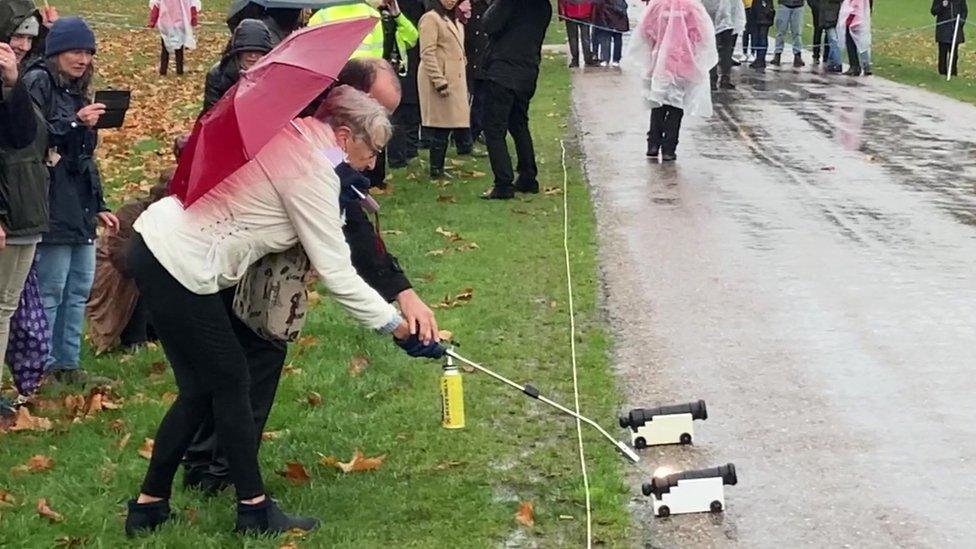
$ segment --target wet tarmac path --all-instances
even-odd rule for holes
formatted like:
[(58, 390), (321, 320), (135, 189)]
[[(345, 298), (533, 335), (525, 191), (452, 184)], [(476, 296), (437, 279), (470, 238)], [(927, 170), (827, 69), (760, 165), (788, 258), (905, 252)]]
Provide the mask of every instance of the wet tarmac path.
[[(616, 336), (615, 364), (628, 409), (705, 399), (710, 418), (698, 423), (695, 446), (650, 449), (631, 481), (639, 547), (974, 547), (976, 541), (976, 107), (876, 78), (828, 77), (790, 68), (758, 76), (750, 71), (736, 73), (738, 90), (716, 94), (716, 114), (709, 120), (685, 118), (677, 164), (664, 165), (644, 159), (648, 112), (639, 99), (639, 82), (631, 73), (601, 69), (574, 74), (574, 97), (586, 169), (597, 210), (606, 305)], [(727, 512), (656, 519), (639, 487), (656, 467), (696, 468), (720, 465), (735, 462), (740, 485), (726, 488)]]

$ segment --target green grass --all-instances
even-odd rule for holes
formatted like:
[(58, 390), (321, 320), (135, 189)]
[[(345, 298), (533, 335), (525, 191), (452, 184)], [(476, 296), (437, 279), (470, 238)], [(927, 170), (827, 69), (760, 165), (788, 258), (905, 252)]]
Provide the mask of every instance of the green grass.
[[(959, 75), (948, 82), (937, 73), (937, 45), (934, 38), (935, 18), (929, 13), (930, 3), (910, 0), (890, 0), (876, 5), (874, 13), (874, 54), (877, 74), (900, 82), (920, 86), (971, 103), (976, 103), (976, 66), (973, 62), (972, 54), (965, 43), (960, 48)], [(972, 31), (971, 23), (967, 30)]]
[[(585, 514), (573, 422), (483, 375), (465, 374), (467, 429), (451, 432), (439, 427), (438, 364), (405, 358), (389, 341), (358, 328), (326, 298), (314, 309), (306, 332), (318, 340), (313, 346), (293, 346), (288, 362), (301, 371), (284, 377), (267, 430), (283, 432), (278, 439), (265, 442), (260, 456), (268, 487), (287, 509), (324, 518), (322, 530), (296, 542), (301, 547), (491, 547), (510, 542), (548, 546), (581, 546), (585, 540)], [(515, 379), (532, 382), (559, 402), (572, 404), (567, 305), (562, 256), (562, 196), (555, 192), (502, 203), (485, 203), (476, 196), (490, 184), (486, 159), (475, 159), (452, 167), (459, 176), (441, 188), (426, 181), (422, 164), (396, 174), (393, 194), (383, 198), (383, 229), (403, 232), (387, 236), (389, 246), (400, 256), (420, 294), (431, 303), (473, 287), (474, 298), (463, 306), (438, 311), (439, 320), (463, 344), (459, 351)], [(0, 487), (17, 499), (13, 505), (0, 504), (0, 547), (129, 547), (121, 532), (126, 500), (135, 494), (148, 463), (136, 453), (144, 437), (151, 437), (167, 407), (163, 396), (175, 390), (171, 373), (153, 374), (151, 364), (165, 359), (158, 348), (131, 355), (83, 356), (87, 370), (121, 380), (116, 392), (124, 406), (80, 423), (66, 422), (57, 408), (36, 412), (56, 420), (52, 433), (0, 433)], [(570, 142), (570, 209), (582, 406), (587, 413), (610, 427), (619, 401), (609, 367), (609, 338), (598, 311), (594, 219), (574, 147)], [(280, 547), (287, 539), (242, 539), (229, 533), (233, 520), (233, 497), (228, 493), (209, 500), (176, 488), (173, 503), (184, 517), (132, 545), (148, 547)], [(533, 110), (533, 121), (543, 186), (551, 188), (562, 185), (559, 139), (568, 136), (570, 78), (558, 60), (547, 59)], [(626, 503), (630, 489), (622, 480), (619, 456), (592, 432), (585, 431), (597, 539), (613, 546), (626, 545), (629, 520)], [(369, 455), (388, 455), (379, 471), (348, 475), (318, 464), (320, 454), (348, 459), (357, 447)], [(311, 483), (295, 487), (274, 472), (295, 459), (307, 465)], [(10, 472), (37, 453), (56, 460), (52, 471), (30, 474)], [(520, 501), (534, 501), (537, 526), (526, 530), (512, 520)], [(138, 22), (145, 15), (143, 2), (97, 2)], [(429, 256), (430, 251), (459, 247), (434, 231), (441, 226), (479, 248)], [(45, 497), (65, 521), (52, 524), (36, 514), (35, 503)], [(357, 378), (346, 371), (354, 354), (368, 355), (371, 365)], [(132, 153), (165, 140), (155, 133), (131, 142)], [(77, 5), (96, 12), (86, 0), (61, 3), (62, 13)], [(311, 407), (306, 398), (311, 390), (323, 395), (323, 405)], [(64, 394), (49, 386), (43, 396), (54, 402)], [(125, 422), (122, 434), (109, 426), (119, 418)], [(143, 177), (138, 170), (116, 187)], [(123, 433), (131, 433), (131, 442), (119, 449)], [(103, 39), (113, 39), (112, 30), (101, 30)]]

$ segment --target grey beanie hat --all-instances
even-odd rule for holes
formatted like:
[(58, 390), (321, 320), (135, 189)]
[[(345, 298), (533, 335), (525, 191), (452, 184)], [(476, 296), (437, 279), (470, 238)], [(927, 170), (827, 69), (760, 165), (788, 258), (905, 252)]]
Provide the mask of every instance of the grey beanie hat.
[(39, 35), (40, 25), (38, 20), (35, 16), (26, 17), (13, 33), (15, 35), (22, 35), (36, 37)]

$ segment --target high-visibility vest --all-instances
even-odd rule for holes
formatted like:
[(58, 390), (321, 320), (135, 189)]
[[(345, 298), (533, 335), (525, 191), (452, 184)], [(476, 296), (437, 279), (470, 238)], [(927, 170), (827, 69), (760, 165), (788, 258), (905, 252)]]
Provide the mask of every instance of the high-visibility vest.
[[(322, 9), (315, 13), (309, 21), (309, 27), (323, 24), (370, 17), (376, 17), (378, 22), (350, 58), (365, 57), (384, 57), (384, 31), (381, 13), (364, 2), (350, 5), (335, 6)], [(419, 39), (419, 32), (409, 19), (401, 13), (395, 18), (396, 26), (395, 38), (402, 65), (400, 73), (405, 74), (407, 50), (415, 46)]]
[(349, 20), (373, 17), (377, 19), (377, 23), (373, 30), (366, 37), (350, 58), (365, 57), (377, 57), (382, 58), (384, 53), (384, 36), (380, 12), (366, 3), (353, 4), (329, 7), (320, 10), (313, 15), (309, 21), (309, 26), (315, 26)]

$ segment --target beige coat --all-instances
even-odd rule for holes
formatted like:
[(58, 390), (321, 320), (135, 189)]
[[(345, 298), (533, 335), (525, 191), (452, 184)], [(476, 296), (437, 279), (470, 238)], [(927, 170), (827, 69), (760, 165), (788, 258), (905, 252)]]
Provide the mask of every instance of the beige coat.
[(470, 109), (468, 99), (463, 25), (433, 11), (429, 11), (419, 21), (421, 57), (418, 75), (418, 88), (423, 126), (435, 128), (468, 128), (470, 124)]

